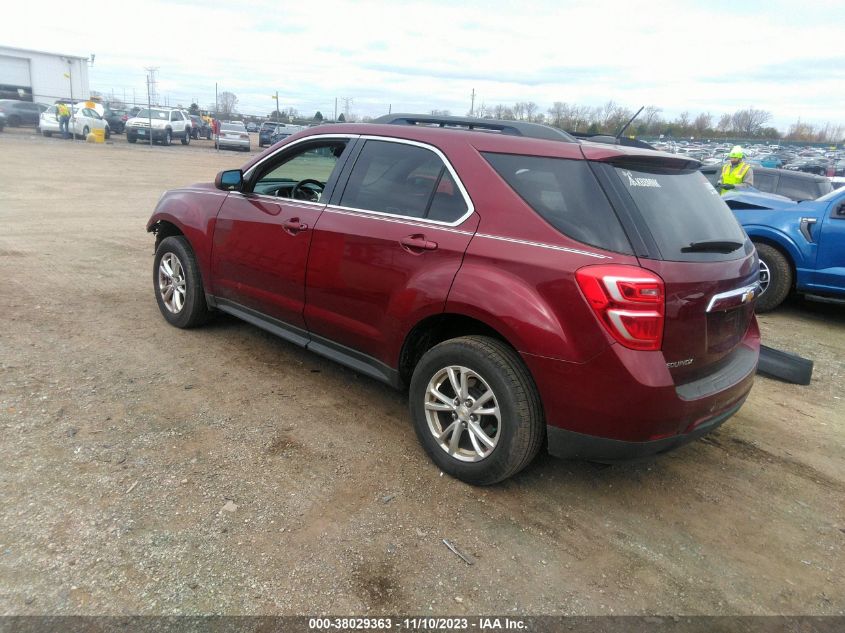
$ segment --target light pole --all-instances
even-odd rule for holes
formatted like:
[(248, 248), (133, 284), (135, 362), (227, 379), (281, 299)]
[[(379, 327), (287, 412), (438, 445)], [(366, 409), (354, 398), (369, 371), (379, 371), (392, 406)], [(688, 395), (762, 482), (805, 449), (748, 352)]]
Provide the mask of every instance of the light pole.
[(276, 111), (277, 117), (275, 121), (280, 122), (279, 99), (278, 95), (278, 91), (276, 91), (275, 95), (271, 95), (271, 99), (274, 99), (276, 102)]

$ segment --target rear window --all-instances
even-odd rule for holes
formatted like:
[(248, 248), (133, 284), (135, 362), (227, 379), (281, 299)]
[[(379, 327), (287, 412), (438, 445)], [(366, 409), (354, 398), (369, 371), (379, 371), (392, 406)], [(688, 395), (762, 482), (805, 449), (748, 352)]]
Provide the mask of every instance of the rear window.
[(220, 129), (226, 131), (237, 131), (244, 132), (246, 128), (241, 124), (227, 123), (222, 123)]
[(745, 234), (732, 212), (719, 194), (699, 171), (681, 171), (656, 167), (624, 167), (617, 166), (615, 170), (625, 189), (629, 193), (654, 239), (663, 259), (673, 261), (695, 261), (736, 258), (743, 255), (744, 249), (740, 248), (728, 254), (693, 252), (681, 252), (692, 244), (702, 242), (737, 242), (744, 245), (746, 240)]
[(484, 157), (496, 171), (525, 202), (558, 231), (580, 242), (615, 252), (632, 254), (631, 245), (615, 213), (586, 161), (521, 155), (483, 153)]

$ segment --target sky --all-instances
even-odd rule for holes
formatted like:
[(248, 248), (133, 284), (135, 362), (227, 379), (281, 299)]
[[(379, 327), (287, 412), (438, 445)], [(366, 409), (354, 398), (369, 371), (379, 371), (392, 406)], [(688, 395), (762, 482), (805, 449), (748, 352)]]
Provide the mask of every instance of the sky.
[(461, 115), (468, 113), (474, 89), (476, 106), (535, 101), (544, 113), (555, 101), (597, 106), (611, 100), (635, 110), (645, 104), (663, 108), (662, 117), (673, 118), (683, 111), (720, 114), (754, 106), (772, 113), (772, 124), (784, 131), (794, 121), (845, 124), (845, 0), (782, 1), (652, 0), (648, 2), (558, 1), (551, 2), (377, 1), (251, 1), (234, 2), (153, 0), (97, 6), (44, 0), (34, 8), (17, 1), (4, 8), (3, 45), (96, 57), (89, 71), (91, 89), (121, 97), (146, 99), (145, 67), (158, 67), (158, 91), (172, 105), (213, 104), (215, 87), (237, 94), (239, 112), (264, 116), (276, 107), (272, 97), (278, 90), (280, 106), (311, 116), (318, 110), (328, 117), (344, 109), (343, 97), (351, 98), (350, 111), (359, 117), (396, 112), (426, 113), (435, 108)]

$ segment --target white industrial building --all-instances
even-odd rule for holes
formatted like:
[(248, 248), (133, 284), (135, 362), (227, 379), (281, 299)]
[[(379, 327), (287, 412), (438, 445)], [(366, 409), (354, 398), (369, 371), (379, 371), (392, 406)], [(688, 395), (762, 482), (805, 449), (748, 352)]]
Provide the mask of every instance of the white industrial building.
[(0, 98), (11, 98), (44, 103), (52, 103), (59, 99), (86, 99), (90, 97), (88, 70), (89, 59), (85, 57), (0, 46)]

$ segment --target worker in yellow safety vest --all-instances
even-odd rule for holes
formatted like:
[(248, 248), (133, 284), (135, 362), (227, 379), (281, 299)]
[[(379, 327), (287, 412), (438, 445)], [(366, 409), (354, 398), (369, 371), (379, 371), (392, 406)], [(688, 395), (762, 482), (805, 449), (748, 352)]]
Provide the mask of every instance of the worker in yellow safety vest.
[(728, 156), (730, 162), (725, 164), (722, 169), (721, 177), (717, 184), (721, 195), (731, 190), (738, 188), (742, 188), (753, 187), (753, 171), (748, 163), (744, 162), (744, 153), (742, 148), (738, 145), (733, 147)]
[(69, 131), (70, 111), (69, 107), (60, 101), (56, 106), (57, 112), (57, 117), (60, 127), (60, 131), (65, 139), (70, 137)]

